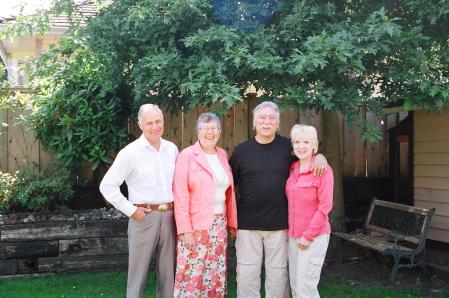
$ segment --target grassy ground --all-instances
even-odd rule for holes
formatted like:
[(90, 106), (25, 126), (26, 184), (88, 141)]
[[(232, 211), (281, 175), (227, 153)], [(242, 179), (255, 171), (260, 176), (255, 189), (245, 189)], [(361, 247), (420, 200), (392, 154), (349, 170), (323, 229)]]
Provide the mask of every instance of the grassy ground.
[[(125, 297), (126, 277), (126, 272), (106, 272), (104, 273), (63, 275), (9, 280), (0, 280), (0, 297), (16, 298), (31, 297), (35, 298), (46, 297), (72, 298), (91, 297), (105, 297), (109, 298), (116, 297)], [(394, 290), (381, 286), (359, 285), (355, 286), (347, 284), (335, 283), (327, 283), (320, 286), (321, 297), (338, 298), (338, 297), (377, 298), (385, 297), (398, 298), (425, 297), (424, 293), (420, 290), (413, 289), (407, 290)], [(149, 277), (149, 281), (145, 293), (145, 297), (154, 297), (155, 287), (154, 289), (155, 274), (152, 272)], [(234, 276), (229, 276), (229, 292), (227, 297), (236, 297), (235, 290), (235, 281)], [(439, 293), (435, 293), (432, 297), (445, 298), (449, 298), (449, 288)]]

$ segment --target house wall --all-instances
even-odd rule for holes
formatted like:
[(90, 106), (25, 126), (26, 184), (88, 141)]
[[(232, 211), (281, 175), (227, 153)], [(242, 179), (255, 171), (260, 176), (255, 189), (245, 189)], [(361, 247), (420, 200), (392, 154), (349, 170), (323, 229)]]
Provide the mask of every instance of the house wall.
[(57, 32), (41, 37), (33, 35), (31, 36), (27, 36), (13, 40), (1, 40), (0, 45), (2, 53), (1, 57), (8, 70), (8, 76), (13, 87), (19, 87), (23, 88), (28, 86), (28, 80), (24, 71), (23, 67), (30, 64), (42, 51), (48, 50), (51, 44), (57, 44), (63, 31)]
[(415, 112), (414, 117), (414, 194), (415, 206), (426, 208), (435, 208), (436, 212), (432, 220), (431, 227), (427, 238), (445, 242), (449, 242), (449, 107), (447, 107), (440, 113), (430, 113), (421, 110)]

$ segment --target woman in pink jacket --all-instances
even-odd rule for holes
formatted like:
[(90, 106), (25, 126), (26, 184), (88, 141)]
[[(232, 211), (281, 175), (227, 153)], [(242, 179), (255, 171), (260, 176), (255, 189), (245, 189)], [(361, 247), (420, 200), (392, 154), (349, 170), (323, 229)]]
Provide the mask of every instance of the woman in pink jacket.
[(317, 177), (312, 174), (312, 163), (318, 147), (317, 131), (313, 126), (301, 125), (296, 124), (291, 131), (291, 138), (294, 154), (300, 159), (292, 164), (289, 177), (286, 184), (286, 193), (288, 200), (288, 207), (289, 227), (288, 231), (289, 241), (289, 251), (288, 249), (290, 282), (293, 297), (304, 297), (311, 298), (320, 297), (317, 288), (329, 241), (330, 233), (330, 227), (328, 215), (332, 208), (333, 194), (333, 171), (327, 164), (324, 175)]
[(237, 223), (237, 214), (233, 179), (226, 152), (216, 145), (220, 137), (221, 127), (219, 118), (214, 113), (203, 113), (198, 118), (196, 128), (198, 140), (195, 144), (183, 150), (178, 157), (175, 170), (173, 187), (174, 193), (174, 211), (178, 235), (177, 252), (177, 259), (174, 297), (224, 297), (226, 290), (226, 263), (227, 231), (235, 238)]

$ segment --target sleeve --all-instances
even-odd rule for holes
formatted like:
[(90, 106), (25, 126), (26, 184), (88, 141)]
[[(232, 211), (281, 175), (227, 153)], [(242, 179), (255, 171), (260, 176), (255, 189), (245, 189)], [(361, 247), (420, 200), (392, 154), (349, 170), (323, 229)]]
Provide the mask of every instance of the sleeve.
[(127, 151), (121, 150), (103, 178), (100, 184), (100, 191), (106, 200), (110, 203), (117, 209), (129, 217), (135, 212), (137, 208), (122, 194), (120, 190), (120, 186), (124, 181), (129, 174), (131, 170), (131, 162), (132, 164), (131, 156)]
[(305, 231), (303, 235), (306, 240), (312, 241), (319, 233), (321, 229), (328, 221), (328, 215), (332, 208), (333, 198), (333, 189), (334, 181), (332, 169), (328, 166), (324, 174), (321, 178), (321, 182), (319, 186), (317, 191), (318, 199), (318, 206), (312, 218), (309, 228)]
[(188, 184), (188, 174), (189, 170), (190, 154), (184, 150), (179, 155), (176, 162), (173, 185), (174, 203), (174, 212), (175, 220), (177, 228), (177, 235), (192, 231), (192, 226), (189, 209), (190, 209), (190, 196)]
[(234, 149), (229, 160), (230, 168), (231, 166), (233, 177), (235, 187), (236, 186), (238, 186), (239, 177), (239, 173), (238, 158), (237, 159), (238, 153), (238, 144)]

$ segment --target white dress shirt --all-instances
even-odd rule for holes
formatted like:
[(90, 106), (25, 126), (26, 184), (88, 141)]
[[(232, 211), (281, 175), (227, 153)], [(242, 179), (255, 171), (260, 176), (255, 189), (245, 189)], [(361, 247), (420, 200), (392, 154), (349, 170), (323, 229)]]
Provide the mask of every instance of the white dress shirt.
[[(176, 145), (162, 138), (159, 151), (152, 146), (142, 134), (138, 139), (124, 147), (118, 154), (103, 179), (100, 185), (100, 190), (105, 199), (109, 202), (116, 208), (128, 216), (131, 216), (138, 208), (132, 204), (159, 204), (173, 202), (173, 196), (172, 187), (175, 164), (178, 153)], [(120, 186), (125, 180), (128, 188), (128, 200), (120, 191)]]

